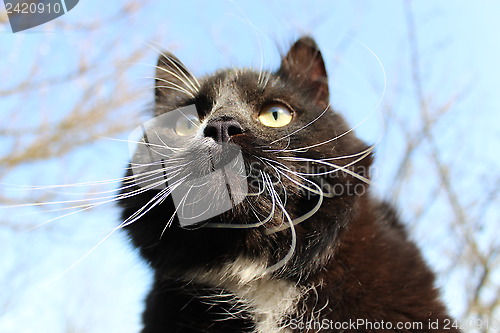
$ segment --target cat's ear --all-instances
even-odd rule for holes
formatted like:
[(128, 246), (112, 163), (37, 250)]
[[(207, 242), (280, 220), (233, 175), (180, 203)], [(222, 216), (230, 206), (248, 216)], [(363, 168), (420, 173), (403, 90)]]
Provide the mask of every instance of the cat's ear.
[(301, 38), (294, 43), (288, 52), (283, 58), (279, 73), (298, 80), (298, 82), (307, 86), (313, 95), (316, 103), (327, 106), (329, 102), (328, 80), (325, 65), (320, 51), (314, 40), (310, 37), (305, 36)]
[(199, 88), (199, 83), (193, 75), (179, 59), (170, 53), (164, 51), (159, 57), (156, 68), (155, 83), (155, 97), (156, 103), (169, 104), (175, 106), (177, 102), (188, 97), (194, 98), (198, 92)]

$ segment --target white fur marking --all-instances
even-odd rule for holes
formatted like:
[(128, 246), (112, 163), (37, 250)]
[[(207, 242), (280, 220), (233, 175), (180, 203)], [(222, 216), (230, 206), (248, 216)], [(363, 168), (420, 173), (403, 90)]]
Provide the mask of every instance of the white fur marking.
[(304, 291), (291, 282), (283, 280), (271, 279), (268, 274), (265, 263), (260, 263), (243, 258), (239, 258), (220, 269), (215, 269), (193, 272), (186, 276), (190, 280), (216, 287), (222, 288), (234, 294), (242, 303), (242, 304), (252, 315), (256, 324), (256, 328), (255, 333), (287, 333), (291, 331), (288, 328), (280, 326), (280, 322), (286, 315), (291, 314), (297, 311), (297, 302)]

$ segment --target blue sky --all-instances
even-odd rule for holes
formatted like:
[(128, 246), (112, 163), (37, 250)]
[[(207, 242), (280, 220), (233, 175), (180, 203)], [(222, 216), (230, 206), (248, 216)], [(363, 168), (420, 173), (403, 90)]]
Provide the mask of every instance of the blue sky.
[[(37, 63), (37, 77), (43, 78), (62, 73), (73, 67), (82, 54), (92, 62), (105, 64), (104, 70), (90, 73), (80, 80), (60, 84), (53, 88), (0, 99), (0, 112), (18, 110), (9, 121), (13, 129), (39, 124), (47, 116), (59, 119), (78, 98), (81, 87), (119, 67), (112, 59), (118, 54), (126, 54), (143, 45), (147, 53), (142, 63), (155, 64), (158, 51), (148, 45), (154, 41), (170, 49), (197, 75), (203, 75), (221, 67), (234, 66), (274, 68), (279, 65), (279, 51), (284, 52), (293, 40), (303, 34), (313, 35), (322, 50), (330, 77), (332, 103), (353, 125), (365, 121), (356, 131), (368, 142), (378, 142), (376, 193), (381, 196), (390, 189), (396, 161), (403, 151), (401, 136), (417, 126), (419, 115), (415, 106), (408, 60), (409, 51), (403, 1), (222, 1), (149, 1), (128, 20), (115, 19), (108, 21), (121, 1), (106, 1), (99, 4), (83, 1), (57, 21), (71, 25), (83, 22), (104, 21), (100, 27), (90, 32), (73, 28), (62, 31), (50, 24), (22, 33), (12, 34), (7, 25), (0, 33), (1, 77), (0, 90), (13, 86)], [(143, 297), (150, 281), (149, 272), (122, 234), (114, 234), (74, 268), (67, 270), (99, 242), (119, 223), (117, 210), (110, 205), (89, 213), (78, 214), (49, 224), (50, 232), (40, 230), (20, 233), (0, 229), (0, 242), (7, 248), (0, 260), (0, 267), (22, 267), (22, 273), (5, 274), (16, 293), (6, 316), (0, 316), (0, 332), (64, 332), (69, 317), (73, 325), (87, 332), (137, 332)], [(482, 189), (497, 180), (500, 161), (497, 154), (499, 141), (500, 77), (499, 1), (472, 2), (471, 1), (413, 1), (421, 61), (421, 72), (426, 91), (437, 105), (462, 90), (465, 96), (451, 113), (436, 125), (441, 149), (446, 162), (464, 166), (456, 169), (457, 188), (464, 202), (472, 202)], [(1, 181), (23, 185), (45, 185), (100, 180), (120, 177), (129, 155), (124, 143), (103, 139), (96, 143), (66, 156), (45, 162), (24, 165)], [(410, 226), (415, 239), (426, 248), (425, 254), (433, 266), (440, 267), (442, 254), (431, 229), (440, 227), (431, 222), (428, 226)], [(434, 201), (417, 193), (430, 193), (425, 181), (412, 181), (398, 204), (412, 207)], [(151, 89), (152, 81), (144, 78), (153, 75), (149, 66), (136, 65), (124, 73), (135, 89)], [(463, 296), (454, 292), (453, 283), (461, 283), (459, 277), (450, 282), (443, 277), (439, 280), (453, 314), (460, 315)], [(61, 215), (25, 209), (8, 210), (22, 225), (28, 218), (40, 223)], [(385, 128), (382, 114), (387, 105), (393, 105), (404, 125), (400, 128)], [(152, 95), (145, 93), (143, 98), (123, 110), (131, 117), (143, 116)], [(428, 218), (449, 213), (438, 196)], [(112, 101), (117, 83), (112, 81), (100, 92), (104, 98)], [(498, 211), (490, 210), (490, 235), (496, 235), (499, 215)], [(22, 274), (25, 285), (17, 286), (15, 274)], [(422, 158), (416, 163), (424, 171), (428, 162)], [(402, 215), (411, 220), (403, 208)], [(66, 192), (79, 192), (71, 188)]]

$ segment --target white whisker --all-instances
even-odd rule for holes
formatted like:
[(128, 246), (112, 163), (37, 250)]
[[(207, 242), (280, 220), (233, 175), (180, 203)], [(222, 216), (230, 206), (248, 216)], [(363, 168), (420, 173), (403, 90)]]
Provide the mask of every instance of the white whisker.
[[(163, 201), (167, 197), (179, 186), (181, 182), (189, 176), (185, 176), (185, 177), (178, 180), (163, 189), (138, 210), (119, 225), (123, 228), (133, 223), (143, 216), (153, 208)], [(160, 198), (160, 200), (156, 199)]]
[(311, 125), (319, 119), (328, 111), (330, 107), (330, 102), (325, 109), (315, 118), (311, 121), (305, 125), (294, 131), (280, 138), (275, 140), (270, 143), (271, 145), (286, 138), (288, 138)]
[[(153, 79), (166, 83), (170, 86), (176, 88), (178, 89), (176, 90), (183, 92), (187, 95), (193, 98), (194, 98), (194, 93), (197, 93), (195, 92), (189, 91), (182, 87), (172, 82), (171, 81), (156, 77), (151, 77), (149, 78)], [(174, 75), (172, 72), (167, 70), (163, 68), (157, 67), (158, 68), (171, 74)]]
[[(177, 78), (181, 81), (195, 93), (197, 93), (200, 88), (200, 84), (192, 72), (181, 63), (177, 64), (177, 62), (171, 59), (171, 56), (167, 55), (160, 49), (166, 49), (161, 45), (154, 41), (149, 41), (152, 43), (157, 45), (159, 47), (149, 44), (151, 43), (144, 42), (147, 46), (158, 52), (160, 54), (172, 64), (188, 82), (185, 81), (179, 77)], [(194, 80), (195, 84), (190, 80), (192, 79)], [(189, 76), (185, 74), (188, 72)], [(179, 67), (181, 65), (182, 69)], [(158, 66), (153, 66), (156, 67)]]
[(348, 167), (353, 165), (362, 160), (371, 154), (371, 150), (367, 149), (365, 153), (358, 158), (344, 166), (339, 165), (321, 160), (312, 159), (308, 158), (296, 157), (278, 157), (278, 158), (290, 161), (301, 162), (311, 162), (326, 165), (335, 169), (323, 172), (315, 173), (306, 173), (297, 171), (297, 174), (308, 176), (319, 176), (341, 171), (350, 175), (366, 183), (367, 184), (371, 184), (371, 180), (354, 172), (354, 171), (347, 169)]
[[(278, 205), (281, 209), (287, 222), (289, 223), (289, 227), (291, 231), (291, 243), (290, 248), (288, 252), (285, 257), (280, 260), (276, 263), (266, 268), (266, 271), (269, 273), (275, 272), (277, 270), (285, 266), (290, 259), (291, 259), (294, 254), (296, 247), (297, 237), (294, 224), (290, 216), (286, 210), (284, 206), (279, 197), (272, 187), (271, 188), (272, 196), (274, 196)], [(267, 229), (266, 233), (270, 234)]]
[(118, 230), (119, 230), (119, 227), (116, 227), (108, 234), (104, 237), (98, 242), (89, 250), (71, 265), (66, 269), (55, 277), (48, 281), (47, 284), (50, 284), (58, 280), (75, 268), (91, 254), (101, 245), (109, 238)]
[(238, 17), (237, 15), (231, 14), (230, 15), (249, 25), (252, 29), (252, 30), (255, 35), (259, 47), (260, 57), (260, 65), (257, 83), (258, 87), (262, 90), (264, 90), (269, 80), (270, 72), (267, 73), (267, 78), (264, 85), (264, 79), (266, 75), (265, 75), (263, 70), (264, 66), (264, 57), (262, 41), (259, 33), (265, 36), (262, 30), (255, 26), (251, 21), (246, 15), (242, 8), (232, 0), (231, 3), (236, 7), (243, 17)]
[[(65, 204), (83, 202), (93, 201), (105, 199), (114, 198), (118, 196), (113, 195), (111, 196), (106, 196), (90, 198), (69, 200), (53, 201), (48, 202), (30, 203), (23, 204), (11, 205), (0, 206), (0, 209), (25, 207), (42, 206), (61, 204)], [(160, 175), (162, 176), (157, 176), (151, 179), (143, 179), (139, 181), (134, 181), (134, 184), (119, 188), (118, 190), (127, 188), (132, 186), (150, 182), (150, 181), (155, 180), (160, 178), (164, 178), (164, 174)], [(161, 169), (146, 172), (149, 177), (150, 176), (156, 173), (165, 172)], [(136, 176), (136, 175), (130, 177), (129, 180), (134, 178), (143, 177), (142, 173), (141, 175)], [(159, 181), (156, 186), (162, 184)], [(109, 192), (114, 192), (114, 190), (110, 190)], [(108, 193), (108, 191), (104, 191), (103, 193)]]
[(354, 40), (366, 49), (374, 56), (378, 63), (382, 71), (384, 79), (384, 83), (383, 90), (377, 103), (373, 109), (368, 113), (366, 117), (353, 127), (343, 133), (342, 133), (335, 137), (320, 143), (314, 144), (309, 146), (286, 150), (286, 152), (300, 152), (307, 151), (308, 149), (317, 147), (334, 141), (344, 136), (353, 131), (362, 125), (377, 111), (381, 104), (385, 95), (387, 86), (387, 79), (385, 69), (381, 61), (377, 55), (367, 46), (361, 42), (353, 38)]
[(356, 157), (364, 154), (367, 152), (371, 152), (375, 149), (375, 145), (370, 145), (372, 146), (367, 147), (367, 149), (361, 151), (353, 154), (347, 155), (343, 155), (335, 157), (327, 158), (323, 158), (318, 160), (325, 161), (338, 160)]
[[(275, 211), (275, 201), (274, 196), (271, 195), (272, 207), (269, 215), (263, 220), (254, 223), (246, 224), (238, 224), (216, 223), (209, 223), (204, 226), (212, 228), (246, 229), (247, 228), (257, 228), (265, 224), (271, 220), (274, 215)], [(264, 185), (265, 188), (273, 187), (269, 177), (265, 174), (262, 173)], [(268, 180), (269, 182), (265, 181)]]
[[(296, 184), (306, 189), (311, 192), (318, 194), (319, 198), (317, 204), (308, 212), (292, 220), (292, 225), (296, 225), (308, 219), (316, 213), (320, 208), (323, 202), (323, 198), (326, 196), (319, 186), (315, 183), (306, 179), (306, 178), (302, 177), (304, 180), (309, 182), (317, 188), (317, 192), (312, 190), (308, 187), (298, 182), (287, 175), (285, 173), (281, 172), (284, 176)], [(289, 228), (289, 225), (283, 225), (270, 229), (265, 232), (268, 234), (272, 234), (279, 231)], [(291, 170), (286, 170), (289, 171)]]
[(161, 86), (155, 85), (155, 88), (164, 88), (173, 90), (178, 91), (184, 93), (190, 97), (192, 98), (196, 97), (191, 93), (188, 93), (184, 90), (179, 89), (171, 86)]
[[(170, 55), (167, 55), (162, 52), (161, 51), (161, 55), (163, 55), (180, 73), (188, 82), (186, 85), (192, 89), (193, 93), (197, 93), (200, 88), (200, 85), (198, 81), (191, 71), (189, 71), (182, 63), (178, 62), (174, 59), (172, 59)], [(195, 81), (196, 85), (190, 80), (192, 79)], [(186, 82), (185, 81), (179, 78), (182, 82)], [(188, 76), (187, 74), (186, 76), (186, 72), (190, 75)]]

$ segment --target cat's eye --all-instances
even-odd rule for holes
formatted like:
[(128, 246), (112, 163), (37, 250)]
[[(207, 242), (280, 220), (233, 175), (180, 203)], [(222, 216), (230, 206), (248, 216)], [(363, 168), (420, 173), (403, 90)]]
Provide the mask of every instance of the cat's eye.
[(195, 135), (200, 125), (200, 122), (198, 117), (194, 115), (190, 114), (189, 114), (179, 117), (175, 125), (175, 131), (178, 135), (183, 136)]
[(263, 125), (270, 127), (282, 127), (287, 125), (291, 122), (292, 118), (292, 113), (288, 108), (283, 105), (279, 104), (271, 104), (263, 108), (259, 114), (258, 119)]

